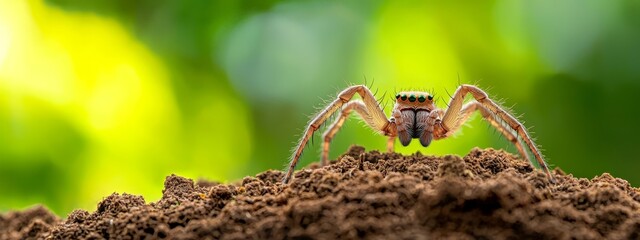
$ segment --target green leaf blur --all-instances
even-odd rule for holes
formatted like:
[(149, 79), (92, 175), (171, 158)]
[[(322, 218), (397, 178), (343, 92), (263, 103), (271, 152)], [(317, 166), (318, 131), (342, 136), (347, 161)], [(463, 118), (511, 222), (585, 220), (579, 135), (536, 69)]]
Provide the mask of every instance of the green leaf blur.
[[(396, 91), (412, 89), (429, 91), (442, 108), (459, 83), (477, 84), (514, 111), (533, 132), (551, 164), (579, 177), (591, 177), (606, 172), (640, 186), (635, 147), (639, 146), (640, 118), (634, 97), (640, 90), (640, 2), (632, 0), (620, 1), (581, 0), (553, 1), (247, 1), (55, 0), (45, 1), (1, 1), (0, 6), (0, 212), (42, 203), (63, 217), (76, 207), (94, 211), (97, 202), (114, 191), (143, 195), (148, 202), (160, 199), (164, 176), (172, 174), (221, 181), (235, 181), (268, 169), (283, 169), (309, 117), (346, 86), (369, 82), (390, 110)], [(477, 115), (455, 138), (435, 142), (427, 149), (414, 142), (406, 149), (397, 144), (396, 150), (403, 153), (444, 154), (464, 154), (474, 147), (502, 148), (514, 153), (515, 149)], [(350, 119), (331, 144), (332, 159), (354, 144), (384, 151), (386, 138), (375, 135), (358, 120)], [(316, 134), (315, 143), (306, 148), (300, 167), (319, 160), (321, 133)]]

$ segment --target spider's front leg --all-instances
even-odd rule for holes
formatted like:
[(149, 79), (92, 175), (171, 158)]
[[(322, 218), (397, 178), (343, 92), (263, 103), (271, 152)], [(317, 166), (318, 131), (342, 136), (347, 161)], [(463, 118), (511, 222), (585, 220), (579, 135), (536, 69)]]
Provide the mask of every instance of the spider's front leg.
[[(378, 129), (376, 125), (377, 121), (373, 118), (371, 116), (367, 110), (368, 108), (364, 102), (360, 100), (354, 100), (344, 105), (341, 112), (339, 116), (329, 128), (325, 132), (323, 135), (323, 140), (324, 138), (322, 153), (321, 166), (328, 165), (329, 161), (328, 159), (330, 143), (335, 135), (339, 130), (353, 110), (364, 120), (366, 124), (380, 134), (389, 135), (390, 133), (385, 133), (383, 129)], [(394, 136), (391, 136), (388, 144), (388, 151), (393, 151), (393, 145), (389, 145), (389, 144), (393, 144)], [(374, 105), (370, 107), (375, 108)]]
[[(461, 116), (463, 114), (462, 109), (465, 96), (470, 93), (479, 104), (488, 111), (488, 113), (493, 116), (487, 119), (491, 121), (501, 120), (505, 122), (509, 129), (515, 133), (515, 140), (511, 142), (517, 142), (517, 137), (521, 137), (535, 157), (536, 160), (543, 169), (550, 180), (555, 183), (555, 179), (552, 175), (540, 152), (524, 126), (514, 117), (489, 98), (486, 92), (475, 86), (471, 85), (461, 85), (454, 94), (445, 113), (442, 121), (440, 125), (445, 137), (461, 125), (460, 119), (465, 117)], [(492, 123), (495, 127), (509, 138), (511, 137), (505, 132), (510, 132), (507, 129), (498, 127), (496, 124)], [(516, 144), (520, 152), (522, 148)], [(527, 158), (525, 153), (523, 157)]]
[[(359, 94), (362, 99), (363, 109), (363, 113), (367, 113), (368, 117), (364, 117), (367, 123), (378, 132), (387, 132), (391, 130), (389, 119), (388, 121), (382, 109), (379, 105), (372, 92), (365, 85), (357, 85), (348, 88), (339, 93), (337, 99), (332, 102), (310, 121), (294, 151), (292, 156), (284, 178), (283, 183), (288, 183), (292, 177), (294, 170), (306, 144), (313, 134), (326, 120), (344, 105), (348, 103), (356, 93)], [(352, 107), (358, 109), (358, 104), (352, 105)], [(335, 132), (342, 124), (341, 123), (337, 125)], [(336, 121), (340, 121), (341, 117)]]
[(477, 111), (480, 112), (482, 117), (487, 121), (495, 128), (506, 138), (515, 145), (518, 151), (523, 158), (529, 163), (530, 159), (526, 151), (521, 142), (515, 134), (509, 129), (497, 120), (495, 116), (486, 108), (483, 105), (476, 101), (471, 101), (463, 106), (461, 112), (456, 124), (450, 131), (446, 133), (445, 137), (447, 137), (453, 133), (458, 129), (466, 122), (471, 115)]

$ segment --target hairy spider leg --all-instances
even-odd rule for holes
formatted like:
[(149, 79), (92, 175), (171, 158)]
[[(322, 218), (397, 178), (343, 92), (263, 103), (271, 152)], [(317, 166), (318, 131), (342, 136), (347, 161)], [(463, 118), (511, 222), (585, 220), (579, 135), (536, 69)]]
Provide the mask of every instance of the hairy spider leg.
[(518, 151), (523, 158), (528, 162), (530, 162), (529, 156), (526, 152), (521, 142), (517, 137), (495, 118), (495, 116), (487, 109), (483, 105), (476, 101), (472, 101), (467, 103), (462, 107), (461, 114), (455, 126), (448, 132), (443, 136), (443, 138), (451, 135), (457, 131), (469, 118), (472, 114), (478, 111), (480, 112), (482, 117), (487, 121), (495, 128), (506, 138), (515, 145)]
[[(370, 128), (375, 129), (375, 122), (367, 112), (365, 104), (360, 100), (353, 100), (345, 105), (339, 116), (323, 135), (324, 140), (323, 147), (321, 166), (328, 165), (329, 161), (328, 159), (330, 143), (336, 134), (343, 125), (346, 120), (352, 111), (355, 110), (361, 117)], [(395, 140), (396, 136), (390, 135), (387, 144), (387, 152), (393, 152), (394, 148)], [(378, 133), (387, 135), (391, 134), (389, 132), (385, 132), (375, 131)]]
[(442, 131), (449, 132), (460, 125), (459, 121), (464, 99), (467, 94), (471, 94), (475, 100), (495, 116), (495, 118), (503, 121), (519, 136), (520, 136), (533, 154), (538, 164), (542, 167), (546, 174), (552, 182), (556, 182), (543, 158), (541, 153), (524, 127), (517, 119), (503, 109), (487, 96), (486, 92), (475, 86), (463, 84), (456, 90), (445, 112), (442, 122), (439, 127), (443, 128)]
[(372, 128), (375, 128), (375, 123), (367, 111), (364, 103), (360, 100), (353, 100), (347, 103), (339, 114), (339, 116), (332, 125), (330, 125), (323, 135), (324, 142), (323, 143), (323, 147), (321, 165), (322, 167), (329, 164), (328, 158), (330, 143), (335, 135), (342, 126), (353, 110), (355, 110), (365, 122), (366, 124)]
[(322, 124), (341, 107), (351, 100), (353, 96), (357, 93), (361, 98), (369, 115), (372, 120), (373, 129), (381, 133), (389, 131), (391, 123), (387, 118), (372, 92), (365, 85), (356, 85), (348, 88), (339, 93), (336, 99), (333, 101), (311, 120), (307, 126), (300, 140), (295, 148), (285, 175), (283, 179), (283, 183), (288, 183), (292, 177), (294, 170), (306, 144), (315, 131), (317, 131)]
[(397, 136), (393, 135), (391, 135), (388, 137), (387, 146), (387, 152), (391, 153), (392, 152), (394, 151), (395, 144), (395, 140)]

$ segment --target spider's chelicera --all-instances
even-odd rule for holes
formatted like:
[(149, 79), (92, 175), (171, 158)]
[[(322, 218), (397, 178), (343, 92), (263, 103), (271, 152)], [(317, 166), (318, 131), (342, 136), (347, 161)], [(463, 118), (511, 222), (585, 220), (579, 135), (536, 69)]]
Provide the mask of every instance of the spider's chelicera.
[[(447, 138), (459, 129), (475, 111), (479, 111), (483, 117), (487, 121), (515, 145), (521, 156), (529, 162), (529, 157), (523, 145), (523, 141), (533, 154), (537, 162), (543, 169), (551, 182), (556, 182), (536, 145), (524, 126), (514, 117), (489, 98), (484, 91), (474, 85), (461, 85), (456, 91), (450, 101), (447, 109), (443, 110), (436, 107), (433, 100), (433, 96), (425, 92), (401, 92), (395, 95), (396, 101), (389, 119), (387, 118), (372, 92), (364, 85), (356, 85), (348, 88), (339, 93), (337, 98), (326, 107), (311, 120), (294, 151), (283, 182), (288, 183), (291, 179), (296, 165), (309, 139), (329, 117), (342, 108), (339, 116), (324, 134), (321, 165), (328, 165), (329, 144), (336, 133), (341, 127), (351, 112), (355, 110), (366, 123), (370, 127), (380, 134), (388, 137), (387, 150), (393, 152), (396, 137), (403, 146), (407, 146), (413, 139), (418, 139), (422, 146), (426, 147), (430, 145), (432, 141)], [(464, 104), (465, 96), (470, 93), (475, 99)], [(356, 93), (360, 95), (361, 99), (351, 100)]]

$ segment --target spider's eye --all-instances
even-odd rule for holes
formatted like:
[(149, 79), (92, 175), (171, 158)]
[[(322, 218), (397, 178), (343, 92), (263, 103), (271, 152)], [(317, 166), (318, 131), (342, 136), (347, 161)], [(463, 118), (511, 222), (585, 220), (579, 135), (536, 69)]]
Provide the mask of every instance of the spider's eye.
[(398, 94), (394, 97), (397, 99), (401, 98), (400, 97), (400, 94)]
[(401, 98), (404, 102), (407, 98), (407, 97), (404, 93), (401, 97)]
[(411, 94), (413, 95), (410, 95), (409, 100), (411, 102), (415, 102), (416, 100), (416, 99), (415, 95)]
[(425, 102), (426, 100), (425, 96), (422, 95), (418, 97), (418, 101), (421, 102)]
[(433, 100), (433, 96), (432, 95), (428, 95), (428, 99), (431, 100)]

